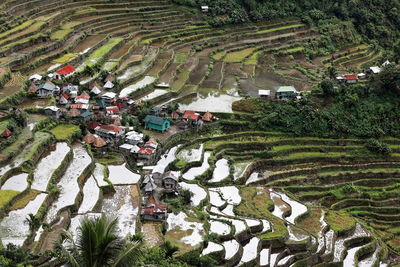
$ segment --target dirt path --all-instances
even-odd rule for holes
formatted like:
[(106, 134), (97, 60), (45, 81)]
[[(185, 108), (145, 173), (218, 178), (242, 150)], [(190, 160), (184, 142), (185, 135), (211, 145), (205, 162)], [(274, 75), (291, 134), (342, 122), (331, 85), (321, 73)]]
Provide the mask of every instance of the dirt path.
[(143, 222), (142, 227), (142, 234), (144, 235), (144, 239), (148, 247), (155, 247), (161, 245), (163, 242), (163, 238), (160, 231), (160, 227), (161, 223), (159, 222)]
[(60, 239), (61, 232), (67, 228), (70, 219), (67, 211), (65, 211), (60, 214), (60, 219), (56, 224), (52, 226), (52, 231), (50, 232), (44, 232), (44, 238), (42, 238), (43, 241), (40, 246), (39, 251), (43, 252), (46, 251), (51, 251), (55, 249), (56, 244)]

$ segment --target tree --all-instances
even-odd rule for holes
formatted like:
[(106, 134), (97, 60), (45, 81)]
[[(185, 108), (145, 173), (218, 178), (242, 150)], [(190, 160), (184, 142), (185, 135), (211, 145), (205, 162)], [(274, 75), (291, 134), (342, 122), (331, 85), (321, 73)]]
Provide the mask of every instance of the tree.
[(139, 241), (130, 241), (122, 238), (117, 235), (118, 231), (117, 226), (117, 219), (112, 219), (106, 216), (102, 216), (98, 218), (90, 218), (86, 217), (81, 221), (81, 225), (78, 229), (78, 234), (76, 243), (70, 232), (65, 231), (64, 234), (66, 238), (66, 246), (62, 246), (61, 260), (66, 260), (72, 267), (100, 267), (104, 266), (119, 267), (131, 266), (140, 260), (143, 256), (143, 244)]
[(321, 88), (324, 94), (324, 95), (329, 96), (331, 96), (335, 94), (335, 90), (333, 84), (330, 80), (323, 80), (320, 85)]
[(31, 213), (29, 214), (28, 215), (28, 216), (25, 221), (29, 226), (30, 231), (34, 231), (33, 230), (40, 227), (41, 223), (39, 219)]

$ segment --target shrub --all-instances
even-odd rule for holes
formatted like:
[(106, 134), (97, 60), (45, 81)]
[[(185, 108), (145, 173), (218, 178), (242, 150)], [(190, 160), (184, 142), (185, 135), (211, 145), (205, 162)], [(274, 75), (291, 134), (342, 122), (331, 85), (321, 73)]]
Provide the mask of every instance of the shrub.
[(377, 154), (385, 155), (389, 155), (391, 152), (391, 150), (386, 143), (380, 141), (375, 139), (369, 139), (366, 144), (366, 148), (370, 151)]

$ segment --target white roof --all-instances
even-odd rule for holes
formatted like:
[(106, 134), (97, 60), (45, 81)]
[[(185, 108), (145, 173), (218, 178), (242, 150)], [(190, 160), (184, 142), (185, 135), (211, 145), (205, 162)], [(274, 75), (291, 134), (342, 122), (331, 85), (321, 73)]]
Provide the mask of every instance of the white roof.
[(375, 74), (382, 72), (381, 71), (380, 67), (376, 66), (372, 66), (374, 67), (370, 67), (370, 70)]
[(258, 93), (260, 95), (264, 95), (269, 96), (271, 91), (269, 90), (259, 90)]
[(160, 87), (169, 88), (171, 86), (167, 83), (163, 82), (158, 84), (155, 86)]
[(100, 94), (101, 92), (101, 90), (97, 87), (96, 86), (92, 88), (91, 93), (95, 94), (96, 95)]
[(47, 75), (49, 78), (53, 78), (54, 76), (55, 75), (51, 73)]
[(338, 80), (343, 80), (345, 78), (341, 76), (339, 76), (335, 78)]
[(78, 104), (88, 104), (89, 103), (89, 99), (88, 99), (79, 98), (75, 100), (75, 103)]
[(55, 112), (61, 109), (57, 108), (59, 107), (53, 106), (48, 106), (44, 109), (49, 110), (51, 110)]
[(30, 76), (29, 80), (41, 80), (42, 78), (42, 76), (38, 74), (33, 74), (35, 75)]
[(111, 99), (116, 97), (116, 93), (112, 92), (108, 92), (106, 93), (101, 97), (110, 98)]
[(114, 87), (114, 85), (111, 81), (107, 81), (105, 85), (104, 84), (104, 88), (109, 89), (110, 89)]
[(202, 9), (208, 9), (210, 7), (208, 6), (201, 6)]
[(120, 148), (130, 150), (134, 148), (134, 145), (128, 144), (124, 144), (118, 147)]
[(135, 144), (131, 150), (131, 153), (136, 153), (141, 149), (136, 145)]
[(387, 60), (381, 65), (385, 67), (389, 65), (390, 65), (390, 61), (388, 60)]
[(356, 75), (359, 77), (361, 77), (367, 75), (364, 73), (360, 73)]

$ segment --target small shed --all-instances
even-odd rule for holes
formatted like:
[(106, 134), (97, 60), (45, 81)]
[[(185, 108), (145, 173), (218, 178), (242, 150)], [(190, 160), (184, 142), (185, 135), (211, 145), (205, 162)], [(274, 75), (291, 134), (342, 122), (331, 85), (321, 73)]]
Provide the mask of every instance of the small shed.
[(210, 112), (207, 112), (203, 115), (202, 119), (203, 121), (208, 122), (212, 122), (214, 117)]
[(170, 121), (161, 117), (151, 115), (147, 115), (144, 120), (145, 124), (145, 128), (149, 129), (156, 130), (163, 132), (168, 130), (170, 127)]
[(163, 177), (162, 183), (164, 188), (167, 189), (172, 190), (176, 190), (178, 187), (178, 179), (174, 174), (173, 172), (169, 171), (164, 174)]
[(55, 106), (49, 106), (44, 109), (45, 111), (45, 115), (50, 116), (54, 118), (58, 119), (60, 118), (62, 114), (60, 108), (59, 108)]
[(110, 89), (114, 88), (115, 85), (110, 81), (107, 81), (104, 86), (105, 89)]
[(209, 10), (209, 6), (201, 6), (201, 8), (202, 12), (207, 13)]
[(269, 90), (259, 90), (258, 93), (259, 97), (262, 98), (269, 98), (271, 93), (271, 91)]
[(8, 129), (6, 128), (0, 135), (0, 137), (7, 138), (11, 136), (12, 134), (12, 132)]
[(293, 86), (278, 86), (280, 87), (275, 87), (276, 93), (276, 98), (279, 99), (292, 99), (297, 97), (298, 93), (295, 87)]

